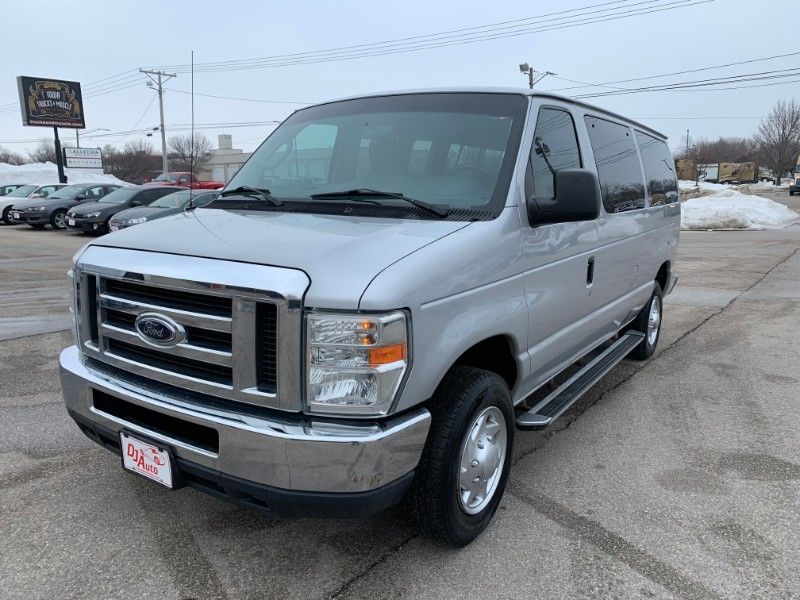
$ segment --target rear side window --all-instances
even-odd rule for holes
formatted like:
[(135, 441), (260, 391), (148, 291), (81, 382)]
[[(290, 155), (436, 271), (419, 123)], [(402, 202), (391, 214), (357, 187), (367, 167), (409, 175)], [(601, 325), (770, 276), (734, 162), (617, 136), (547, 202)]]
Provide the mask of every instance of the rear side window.
[(552, 199), (554, 195), (554, 173), (562, 169), (580, 168), (581, 164), (579, 149), (573, 119), (567, 111), (551, 108), (543, 108), (539, 111), (530, 158), (530, 164), (531, 176), (528, 181), (532, 184), (533, 189), (526, 192), (529, 197), (534, 196), (540, 199)]
[(641, 132), (636, 131), (636, 139), (644, 168), (648, 192), (650, 196), (650, 205), (655, 206), (678, 202), (678, 186), (672, 157), (666, 143), (663, 141)]
[(585, 119), (596, 163), (605, 208), (607, 213), (616, 213), (644, 208), (645, 204), (644, 184), (639, 159), (630, 129), (626, 126), (588, 115)]

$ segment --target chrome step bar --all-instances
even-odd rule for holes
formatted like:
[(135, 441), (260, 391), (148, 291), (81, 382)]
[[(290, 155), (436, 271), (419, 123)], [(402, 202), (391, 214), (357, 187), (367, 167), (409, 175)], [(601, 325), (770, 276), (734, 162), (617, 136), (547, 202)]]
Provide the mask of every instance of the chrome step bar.
[(607, 373), (630, 353), (645, 338), (642, 332), (630, 331), (623, 335), (615, 342), (547, 396), (529, 410), (516, 417), (516, 428), (523, 430), (536, 430), (543, 429), (549, 426)]

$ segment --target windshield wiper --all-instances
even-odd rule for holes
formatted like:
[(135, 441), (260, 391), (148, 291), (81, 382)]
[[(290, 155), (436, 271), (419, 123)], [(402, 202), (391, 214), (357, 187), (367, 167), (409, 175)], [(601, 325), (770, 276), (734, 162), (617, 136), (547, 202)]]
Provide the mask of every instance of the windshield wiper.
[(265, 201), (275, 206), (283, 206), (284, 202), (272, 196), (270, 190), (265, 188), (258, 188), (247, 186), (240, 186), (238, 187), (221, 192), (218, 197), (222, 197), (232, 195), (246, 196), (248, 194), (260, 200)]
[(313, 194), (309, 197), (313, 199), (338, 198), (353, 198), (353, 199), (373, 197), (374, 198), (392, 198), (402, 200), (423, 209), (435, 214), (440, 217), (447, 217), (449, 213), (448, 211), (432, 204), (406, 196), (401, 193), (386, 192), (367, 188), (358, 188), (336, 192), (329, 192)]

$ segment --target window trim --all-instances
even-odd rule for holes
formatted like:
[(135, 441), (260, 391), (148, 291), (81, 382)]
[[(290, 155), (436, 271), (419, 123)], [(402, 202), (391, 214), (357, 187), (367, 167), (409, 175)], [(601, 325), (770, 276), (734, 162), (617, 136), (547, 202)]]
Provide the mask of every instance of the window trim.
[[(602, 184), (599, 180), (600, 179), (599, 170), (597, 166), (597, 160), (594, 150), (592, 146), (592, 155), (597, 178), (600, 185), (601, 195), (601, 204), (603, 212), (609, 216), (613, 216), (632, 213), (639, 211), (644, 211), (650, 208), (649, 201), (649, 193), (647, 187), (647, 180), (639, 148), (635, 138), (635, 127), (628, 123), (604, 116), (599, 116), (593, 112), (585, 111), (583, 115), (584, 117), (584, 125), (588, 136), (589, 134), (589, 128), (586, 124), (585, 117), (591, 117), (624, 127), (632, 133), (632, 138), (633, 144), (638, 160), (639, 168), (642, 181), (644, 196), (644, 207), (618, 212), (607, 212), (604, 200), (602, 197)], [(591, 146), (591, 136), (589, 136), (589, 145)]]
[(533, 124), (533, 130), (530, 143), (530, 147), (527, 153), (526, 164), (526, 168), (523, 183), (526, 203), (532, 197), (528, 188), (529, 184), (533, 189), (533, 174), (532, 157), (540, 113), (545, 109), (561, 111), (567, 113), (571, 120), (578, 152), (579, 164), (579, 168), (584, 168), (585, 160), (581, 145), (581, 139), (577, 128), (575, 115), (569, 106), (547, 103), (543, 103), (538, 106)]

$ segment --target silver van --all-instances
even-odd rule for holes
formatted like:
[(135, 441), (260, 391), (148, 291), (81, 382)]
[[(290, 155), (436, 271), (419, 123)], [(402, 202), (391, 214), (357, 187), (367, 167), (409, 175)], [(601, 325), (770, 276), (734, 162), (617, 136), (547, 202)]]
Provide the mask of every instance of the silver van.
[(173, 490), (187, 485), (239, 504), (281, 515), (364, 517), (405, 500), (422, 532), (449, 545), (462, 546), (473, 540), (491, 521), (507, 484), (515, 431), (547, 428), (622, 358), (647, 359), (659, 343), (663, 296), (674, 287), (680, 210), (674, 165), (663, 134), (593, 106), (552, 95), (503, 89), (461, 89), (378, 94), (324, 103), (296, 111), (273, 132), (210, 205), (99, 238), (76, 255), (73, 271), (76, 344), (60, 354), (62, 390), (69, 414), (88, 437), (121, 456), (123, 467)]

